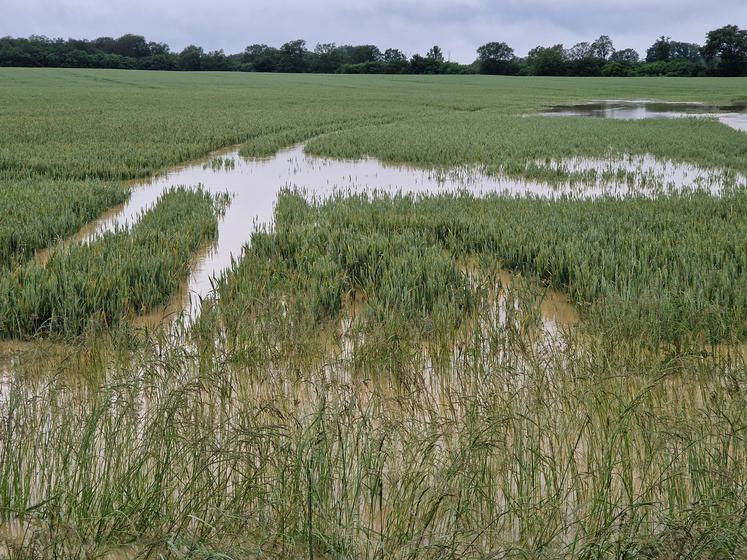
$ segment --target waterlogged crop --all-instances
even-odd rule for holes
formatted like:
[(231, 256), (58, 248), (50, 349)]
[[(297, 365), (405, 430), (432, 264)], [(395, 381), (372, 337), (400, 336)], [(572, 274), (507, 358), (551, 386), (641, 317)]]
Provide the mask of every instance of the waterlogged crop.
[[(307, 152), (318, 155), (352, 159), (367, 155), (389, 162), (405, 162), (422, 166), (446, 167), (469, 164), (483, 165), (491, 172), (501, 171), (516, 177), (527, 177), (527, 164), (531, 162), (580, 156), (607, 157), (628, 154), (649, 154), (661, 159), (692, 163), (709, 168), (731, 169), (744, 174), (747, 170), (747, 134), (729, 129), (716, 121), (705, 119), (654, 120), (635, 121), (574, 118), (549, 118), (530, 115), (512, 114), (488, 107), (476, 112), (448, 111), (424, 114), (417, 118), (402, 119), (376, 127), (349, 130), (313, 139), (307, 146)], [(542, 168), (532, 168), (529, 178), (552, 179)]]
[(77, 244), (52, 251), (46, 263), (30, 262), (0, 277), (0, 333), (5, 337), (25, 338), (48, 333), (72, 336), (79, 334), (89, 325), (110, 326), (126, 315), (146, 312), (167, 302), (186, 279), (190, 260), (195, 251), (215, 236), (217, 224), (215, 201), (206, 192), (174, 189), (164, 195), (152, 210), (144, 214), (132, 230), (122, 229), (104, 234), (90, 244)]
[(717, 198), (702, 193), (678, 195), (659, 199), (638, 198), (577, 200), (572, 198), (553, 200), (491, 196), (480, 199), (466, 194), (433, 196), (342, 196), (309, 205), (299, 193), (285, 192), (278, 201), (273, 232), (256, 232), (237, 269), (218, 286), (219, 304), (230, 316), (229, 331), (242, 333), (244, 317), (263, 318), (261, 329), (274, 333), (272, 324), (283, 319), (308, 331), (330, 320), (340, 320), (345, 304), (357, 300), (362, 320), (392, 327), (391, 333), (402, 337), (413, 326), (426, 337), (453, 330), (474, 307), (476, 294), (489, 283), (469, 283), (465, 262), (491, 263), (532, 276), (563, 292), (583, 311), (591, 329), (619, 339), (643, 336), (652, 342), (677, 342), (704, 335), (711, 342), (743, 339), (747, 298), (747, 252), (744, 242), (744, 217), (747, 212), (747, 198), (744, 193)]
[[(744, 97), (747, 79), (664, 80), (643, 78), (634, 80), (533, 78), (528, 80), (477, 76), (330, 76), (239, 74), (211, 75), (63, 69), (0, 69), (0, 93), (4, 102), (0, 122), (5, 141), (0, 146), (0, 169), (10, 174), (41, 175), (50, 178), (132, 178), (150, 175), (173, 165), (233, 144), (246, 143), (245, 155), (267, 155), (288, 144), (302, 141), (322, 133), (349, 128), (347, 155), (374, 154), (388, 160), (441, 165), (466, 162), (494, 163), (523, 155), (557, 157), (572, 153), (603, 154), (608, 146), (622, 153), (650, 153), (715, 165), (743, 168), (747, 143), (735, 131), (711, 121), (612, 122), (603, 120), (528, 118), (521, 116), (554, 105), (590, 99), (617, 98), (698, 101), (725, 104)], [(343, 153), (342, 144), (324, 150)]]
[[(2, 410), (14, 420), (13, 429), (0, 430), (0, 497), (3, 518), (15, 531), (14, 550), (35, 557), (128, 553), (145, 558), (172, 557), (433, 558), (434, 550), (457, 558), (516, 557), (584, 558), (741, 557), (747, 550), (743, 520), (747, 447), (739, 434), (747, 428), (744, 412), (747, 371), (738, 355), (683, 352), (662, 357), (633, 343), (568, 332), (553, 340), (539, 338), (535, 292), (519, 287), (514, 290), (503, 321), (496, 321), (491, 309), (476, 307), (477, 321), (466, 317), (448, 359), (435, 359), (429, 347), (397, 341), (408, 333), (393, 332), (364, 355), (309, 353), (311, 332), (276, 328), (284, 323), (281, 307), (273, 324), (265, 317), (257, 329), (251, 311), (272, 302), (258, 301), (232, 329), (241, 329), (243, 341), (272, 342), (280, 350), (269, 364), (246, 343), (243, 357), (207, 315), (199, 328), (205, 339), (161, 338), (146, 343), (120, 333), (123, 351), (63, 352), (59, 358), (26, 356), (27, 367), (5, 387)], [(70, 388), (83, 370), (93, 377), (78, 391)], [(57, 374), (49, 381), (34, 383), (40, 371)], [(331, 331), (344, 342), (349, 335), (343, 325)], [(291, 358), (288, 346), (306, 350)], [(97, 357), (108, 356), (104, 373)]]
[(46, 247), (77, 232), (82, 226), (98, 217), (103, 211), (124, 201), (128, 191), (123, 185), (97, 182), (35, 180), (27, 179), (3, 182), (0, 194), (0, 271), (12, 268), (14, 264), (28, 259), (38, 250)]
[[(11, 340), (0, 343), (0, 558), (56, 558), (444, 558), (740, 558), (746, 556), (747, 378), (744, 349), (747, 302), (747, 197), (741, 176), (747, 171), (747, 136), (711, 120), (629, 122), (536, 116), (547, 106), (614, 98), (730, 103), (745, 96), (746, 80), (509, 78), (478, 76), (328, 76), (15, 69), (0, 69), (0, 337)], [(625, 197), (541, 199), (430, 193), (426, 196), (340, 193), (324, 201), (305, 197), (302, 168), (287, 162), (295, 177), (277, 201), (274, 224), (256, 232), (249, 214), (244, 228), (254, 234), (194, 317), (152, 329), (133, 329), (131, 318), (161, 307), (182, 290), (197, 252), (215, 238), (225, 199), (194, 188), (173, 188), (136, 222), (86, 242), (56, 243), (126, 197), (130, 181), (239, 143), (242, 156), (267, 156), (284, 146), (307, 141), (307, 152), (345, 158), (368, 156), (447, 171), (463, 164), (553, 183), (573, 179), (583, 190), (599, 179), (624, 186), (649, 181)], [(635, 166), (652, 155), (673, 165), (686, 162), (711, 171), (700, 192), (680, 192), (653, 175), (595, 164), (611, 156)], [(237, 172), (232, 188), (260, 194), (277, 175), (260, 175), (222, 155), (203, 163), (207, 174)], [(546, 313), (552, 301), (569, 307), (573, 320)]]

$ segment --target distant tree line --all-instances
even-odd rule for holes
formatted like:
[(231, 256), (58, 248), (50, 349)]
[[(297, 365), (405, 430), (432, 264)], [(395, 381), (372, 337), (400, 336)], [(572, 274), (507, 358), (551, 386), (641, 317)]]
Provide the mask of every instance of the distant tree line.
[(310, 51), (304, 40), (289, 41), (278, 48), (254, 43), (238, 54), (225, 54), (223, 50), (205, 52), (200, 46), (190, 45), (180, 52), (172, 52), (167, 44), (147, 41), (142, 35), (127, 34), (118, 38), (102, 37), (93, 40), (77, 39), (52, 39), (42, 36), (24, 38), (0, 37), (0, 66), (142, 69), (151, 70), (390, 74), (463, 74), (472, 73), (512, 75), (579, 76), (747, 76), (747, 31), (731, 25), (707, 32), (705, 45), (680, 42), (662, 36), (648, 49), (644, 60), (634, 49), (616, 50), (611, 39), (606, 34), (591, 42), (582, 42), (567, 48), (560, 44), (548, 47), (539, 46), (529, 51), (526, 57), (518, 57), (505, 42), (490, 42), (478, 48), (476, 61), (468, 65), (446, 60), (440, 47), (434, 46), (424, 55), (407, 56), (401, 50), (390, 48), (383, 51), (374, 45), (337, 45), (333, 43), (318, 44)]

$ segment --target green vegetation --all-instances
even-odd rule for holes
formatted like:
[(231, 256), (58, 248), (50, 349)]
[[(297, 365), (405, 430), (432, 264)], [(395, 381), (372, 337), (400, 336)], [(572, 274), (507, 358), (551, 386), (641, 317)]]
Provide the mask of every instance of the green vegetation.
[(217, 220), (212, 198), (204, 192), (178, 189), (166, 193), (152, 210), (144, 214), (132, 230), (122, 229), (104, 234), (90, 244), (76, 244), (53, 251), (45, 264), (32, 262), (16, 269), (0, 278), (0, 334), (4, 337), (30, 337), (50, 333), (72, 336), (80, 334), (90, 323), (99, 327), (111, 325), (126, 315), (146, 312), (167, 302), (186, 279), (192, 254), (216, 234)]
[[(643, 98), (728, 104), (745, 100), (746, 79), (719, 80), (325, 76), (0, 69), (0, 242), (0, 337), (17, 339), (0, 344), (0, 557), (14, 558), (365, 558), (585, 558), (738, 558), (746, 556), (747, 382), (744, 348), (747, 295), (746, 196), (747, 136), (709, 119), (632, 122), (528, 116), (548, 106), (596, 99)], [(465, 193), (339, 195), (314, 202), (302, 197), (303, 177), (277, 201), (274, 224), (252, 236), (193, 320), (140, 330), (129, 318), (161, 307), (182, 289), (197, 250), (216, 238), (218, 219), (228, 199), (181, 187), (170, 191), (130, 229), (110, 232), (90, 243), (56, 244), (105, 207), (121, 202), (132, 180), (240, 143), (243, 155), (265, 156), (286, 145), (307, 140), (308, 152), (346, 158), (366, 155), (428, 167), (471, 165), (556, 183), (570, 174), (549, 164), (569, 156), (647, 155), (727, 171), (716, 179), (724, 194), (660, 192), (658, 198), (476, 198)], [(547, 304), (563, 300), (558, 289), (582, 316), (577, 325), (547, 311)], [(194, 165), (230, 173), (232, 165), (221, 155)], [(246, 189), (277, 188), (246, 179)], [(572, 178), (581, 183), (598, 177), (581, 172)], [(49, 246), (48, 259), (32, 258)], [(607, 177), (626, 185), (630, 176)]]
[[(486, 558), (500, 553), (510, 558), (677, 558), (688, 555), (736, 559), (747, 551), (744, 517), (746, 449), (741, 433), (747, 428), (744, 395), (747, 371), (738, 356), (686, 353), (664, 356), (642, 350), (633, 343), (569, 334), (554, 343), (534, 335), (540, 328), (531, 290), (516, 287), (511, 293), (505, 321), (490, 320), (494, 311), (478, 305), (474, 316), (466, 315), (451, 358), (438, 360), (418, 345), (396, 347), (396, 332), (377, 346), (389, 355), (361, 350), (351, 357), (334, 350), (335, 340), (328, 341), (328, 352), (308, 353), (315, 345), (280, 312), (256, 328), (252, 315), (234, 325), (263, 352), (268, 338), (279, 349), (270, 365), (255, 355), (238, 356), (207, 315), (200, 329), (207, 337), (187, 344), (164, 337), (147, 343), (119, 332), (112, 352), (99, 344), (85, 352), (73, 350), (60, 356), (26, 356), (3, 406), (15, 426), (0, 432), (0, 500), (5, 518), (20, 520), (15, 558), (95, 555), (128, 551), (143, 558), (287, 557)], [(293, 346), (303, 351), (293, 357), (286, 355)], [(264, 299), (256, 307), (274, 305)]]
[(98, 217), (103, 211), (124, 201), (127, 193), (126, 189), (117, 184), (103, 184), (99, 182), (32, 180), (20, 180), (2, 181), (2, 193), (0, 197), (0, 214), (3, 218), (0, 222), (0, 270), (12, 268), (15, 264), (31, 257), (35, 252), (75, 233), (84, 225)]
[(319, 43), (310, 51), (303, 39), (289, 41), (278, 48), (262, 44), (248, 45), (242, 53), (226, 55), (222, 50), (205, 53), (201, 47), (189, 45), (179, 53), (172, 53), (167, 44), (147, 41), (142, 35), (126, 34), (118, 38), (102, 37), (93, 40), (79, 39), (52, 39), (42, 36), (24, 38), (0, 37), (0, 67), (41, 67), (108, 68), (154, 70), (269, 72), (296, 73), (409, 74), (482, 74), (576, 76), (747, 76), (747, 32), (732, 24), (707, 32), (705, 45), (679, 42), (662, 36), (647, 50), (645, 63), (640, 62), (640, 54), (631, 48), (616, 50), (610, 37), (603, 35), (592, 42), (580, 42), (567, 49), (560, 44), (549, 47), (539, 46), (529, 51), (526, 57), (517, 57), (505, 42), (491, 42), (477, 48), (477, 58), (472, 64), (461, 64), (445, 59), (443, 50), (436, 44), (423, 56), (417, 53), (408, 58), (400, 49), (390, 48), (383, 51), (374, 45), (337, 45), (333, 43)]
[[(242, 74), (182, 74), (145, 72), (24, 69), (0, 69), (0, 88), (4, 101), (0, 127), (7, 134), (0, 148), (1, 181), (32, 178), (91, 180), (131, 179), (155, 174), (172, 165), (200, 157), (213, 150), (246, 142), (245, 155), (268, 155), (288, 143), (304, 141), (321, 133), (351, 128), (349, 155), (365, 151), (389, 160), (448, 165), (464, 162), (498, 164), (525, 157), (544, 159), (574, 154), (647, 153), (709, 166), (724, 166), (744, 170), (747, 159), (747, 137), (711, 121), (672, 121), (623, 122), (598, 119), (554, 119), (521, 117), (549, 106), (607, 98), (648, 98), (728, 104), (746, 99), (747, 79), (717, 80), (598, 79), (581, 81), (575, 79), (458, 77), (293, 76)], [(393, 141), (397, 151), (386, 153)], [(342, 152), (339, 146), (329, 152)]]
[(460, 321), (473, 310), (481, 289), (469, 283), (465, 263), (481, 263), (481, 273), (501, 267), (519, 271), (567, 294), (583, 311), (591, 330), (618, 339), (640, 338), (653, 342), (684, 342), (692, 335), (704, 335), (709, 342), (746, 339), (747, 271), (743, 217), (747, 211), (747, 195), (742, 192), (719, 199), (700, 193), (656, 199), (638, 198), (585, 200), (571, 199), (549, 200), (492, 196), (480, 200), (469, 195), (413, 196), (343, 196), (311, 206), (298, 193), (286, 193), (278, 200), (273, 233), (255, 233), (241, 263), (218, 287), (219, 305), (226, 309), (228, 334), (247, 332), (246, 319), (250, 316), (255, 329), (270, 334), (255, 350), (272, 347), (272, 340), (300, 339), (292, 333), (275, 336), (279, 314), (307, 336), (327, 320), (339, 321), (351, 296), (362, 300), (362, 319), (403, 338), (410, 328), (431, 340), (452, 336)]
[[(450, 347), (456, 329), (464, 317), (474, 311), (481, 290), (472, 285), (462, 263), (455, 257), (464, 255), (447, 255), (445, 239), (437, 239), (438, 232), (445, 232), (442, 215), (419, 216), (413, 200), (406, 198), (391, 202), (383, 199), (368, 203), (366, 198), (343, 197), (317, 207), (309, 205), (299, 193), (285, 192), (278, 200), (272, 233), (255, 232), (241, 261), (228, 276), (221, 279), (216, 288), (221, 320), (236, 355), (248, 356), (254, 367), (272, 360), (275, 355), (286, 356), (302, 353), (304, 341), (312, 345), (322, 342), (316, 335), (321, 327), (329, 336), (346, 313), (356, 308), (359, 321), (352, 326), (365, 332), (368, 351), (387, 351), (424, 338), (443, 341)], [(209, 339), (212, 327), (203, 325), (202, 329)]]
[(342, 158), (356, 158), (367, 155), (389, 162), (404, 162), (424, 166), (453, 166), (469, 164), (485, 165), (488, 172), (502, 172), (518, 178), (525, 177), (551, 181), (565, 178), (563, 174), (549, 173), (545, 166), (527, 168), (527, 163), (552, 159), (579, 156), (607, 157), (622, 154), (650, 154), (660, 158), (693, 163), (709, 168), (725, 168), (747, 173), (747, 136), (739, 131), (724, 129), (723, 125), (710, 120), (689, 119), (676, 122), (676, 132), (666, 120), (625, 121), (571, 117), (565, 118), (523, 117), (484, 109), (475, 111), (454, 111), (443, 114), (426, 114), (417, 119), (406, 119), (373, 128), (354, 129), (313, 139), (306, 146), (307, 153)]

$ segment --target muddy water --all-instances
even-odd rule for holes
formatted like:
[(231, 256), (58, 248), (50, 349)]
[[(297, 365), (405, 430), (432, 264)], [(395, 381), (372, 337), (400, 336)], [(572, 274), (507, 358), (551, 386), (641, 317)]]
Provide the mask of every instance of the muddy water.
[(452, 192), (464, 190), (479, 194), (490, 192), (527, 193), (548, 196), (555, 192), (552, 187), (543, 184), (519, 182), (500, 177), (489, 177), (476, 170), (458, 169), (445, 174), (399, 166), (386, 166), (373, 159), (346, 161), (305, 156), (302, 145), (280, 151), (269, 159), (245, 159), (240, 157), (236, 148), (213, 154), (206, 160), (177, 168), (165, 175), (134, 185), (132, 194), (127, 203), (111, 212), (79, 233), (77, 240), (90, 241), (103, 232), (133, 224), (143, 212), (152, 207), (163, 193), (172, 186), (200, 186), (213, 193), (229, 193), (233, 200), (219, 223), (218, 242), (195, 261), (186, 291), (179, 295), (179, 303), (170, 305), (165, 313), (172, 314), (181, 302), (186, 304), (191, 314), (195, 313), (201, 299), (209, 295), (212, 289), (211, 280), (230, 267), (232, 260), (240, 257), (242, 249), (256, 228), (272, 225), (274, 206), (280, 190), (287, 187), (303, 189), (309, 197), (323, 197), (338, 192), (387, 192), (420, 193)]
[[(184, 165), (151, 180), (134, 184), (132, 194), (127, 203), (109, 212), (80, 232), (76, 240), (90, 241), (103, 232), (133, 224), (143, 212), (152, 207), (163, 193), (172, 186), (202, 187), (213, 193), (229, 193), (233, 200), (219, 223), (218, 241), (196, 259), (186, 288), (166, 311), (155, 315), (157, 319), (165, 314), (172, 315), (184, 305), (192, 316), (198, 311), (200, 300), (211, 293), (213, 279), (229, 268), (233, 259), (240, 258), (242, 249), (255, 229), (262, 226), (271, 226), (275, 201), (282, 188), (298, 188), (306, 192), (308, 197), (325, 197), (336, 192), (374, 192), (426, 194), (465, 191), (478, 195), (497, 193), (551, 197), (568, 194), (579, 196), (622, 195), (641, 190), (627, 181), (599, 178), (596, 183), (550, 184), (512, 179), (501, 175), (487, 175), (477, 168), (466, 167), (443, 171), (426, 170), (386, 165), (372, 158), (350, 161), (306, 156), (301, 145), (279, 151), (274, 157), (262, 159), (240, 158), (237, 147), (212, 154), (205, 160)], [(567, 172), (617, 171), (658, 177), (660, 185), (676, 188), (708, 188), (714, 190), (723, 182), (720, 173), (701, 170), (692, 166), (677, 166), (651, 159), (640, 158), (615, 161), (581, 159), (543, 164), (550, 167), (557, 166)]]
[(556, 106), (541, 115), (546, 116), (581, 116), (610, 119), (629, 120), (654, 119), (672, 119), (692, 117), (717, 118), (724, 124), (741, 131), (747, 132), (747, 113), (743, 105), (721, 106), (698, 103), (671, 103), (648, 100), (605, 100), (573, 105)]
[(747, 134), (747, 114), (732, 114), (728, 115), (719, 117), (720, 122), (730, 127), (743, 132)]

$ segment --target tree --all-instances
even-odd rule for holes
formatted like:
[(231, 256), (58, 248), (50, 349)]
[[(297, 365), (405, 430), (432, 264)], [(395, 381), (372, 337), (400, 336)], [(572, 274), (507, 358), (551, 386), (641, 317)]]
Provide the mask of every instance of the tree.
[(428, 60), (440, 65), (444, 62), (444, 57), (442, 49), (436, 45), (431, 48), (428, 52), (426, 56)]
[(566, 60), (567, 74), (577, 76), (596, 76), (601, 74), (601, 70), (605, 63), (609, 55), (614, 51), (611, 40), (607, 36), (603, 36), (592, 43), (584, 42), (578, 43), (570, 49), (564, 51), (564, 56)]
[(660, 61), (667, 61), (671, 59), (671, 55), (672, 49), (670, 37), (661, 36), (647, 51), (646, 61), (650, 63)]
[(441, 73), (441, 67), (444, 63), (443, 54), (439, 46), (435, 46), (430, 49), (425, 57), (415, 53), (410, 59), (409, 68), (412, 74), (437, 74)]
[(230, 70), (230, 61), (222, 49), (221, 50), (213, 51), (208, 53), (202, 58), (201, 65), (201, 70), (212, 71), (223, 71)]
[(182, 70), (193, 71), (201, 70), (202, 62), (202, 57), (204, 56), (204, 52), (202, 48), (194, 45), (190, 45), (184, 48), (179, 55), (179, 65)]
[(90, 43), (97, 49), (106, 53), (113, 53), (116, 45), (116, 41), (111, 37), (100, 37), (94, 40)]
[(149, 53), (151, 56), (160, 55), (166, 55), (170, 53), (170, 48), (166, 43), (150, 42), (149, 41), (148, 46)]
[(249, 66), (252, 69), (259, 72), (271, 72), (275, 71), (275, 60), (277, 56), (277, 49), (268, 46), (264, 44), (254, 44), (246, 47), (241, 57), (242, 63)]
[(408, 61), (406, 55), (397, 49), (390, 48), (385, 50), (382, 56), (382, 60), (385, 66), (385, 71), (388, 73), (404, 73), (408, 68)]
[(670, 43), (670, 60), (686, 60), (691, 62), (700, 63), (704, 62), (701, 53), (701, 48), (698, 44), (672, 41)]
[(382, 56), (382, 60), (387, 64), (395, 62), (407, 61), (407, 57), (403, 52), (398, 49), (389, 48), (384, 51)]
[(148, 56), (151, 54), (148, 44), (143, 36), (131, 34), (125, 34), (114, 41), (111, 52), (127, 57), (138, 58)]
[(738, 76), (747, 75), (747, 30), (742, 30), (733, 24), (708, 32), (706, 43), (702, 50), (702, 54), (718, 74), (724, 76)]
[(359, 45), (352, 47), (350, 54), (350, 62), (354, 64), (359, 64), (369, 62), (378, 62), (382, 59), (382, 54), (378, 47), (371, 45)]
[(248, 62), (252, 62), (256, 59), (261, 56), (266, 56), (270, 54), (270, 52), (276, 50), (271, 47), (265, 44), (254, 44), (246, 47), (243, 53)]
[(608, 35), (602, 35), (591, 44), (591, 55), (596, 58), (607, 60), (614, 52), (614, 46), (612, 41)]
[(640, 59), (638, 52), (633, 49), (628, 48), (617, 51), (610, 56), (610, 61), (629, 65), (633, 65), (638, 63)]
[(526, 61), (530, 74), (551, 76), (556, 75), (562, 75), (566, 73), (566, 63), (562, 43), (551, 47), (545, 47), (539, 46), (529, 51)]
[(565, 54), (566, 58), (571, 61), (577, 61), (593, 57), (592, 45), (587, 42), (576, 43), (572, 48), (567, 50)]
[(631, 75), (631, 69), (629, 65), (622, 63), (618, 61), (610, 61), (602, 67), (600, 72), (602, 76), (609, 77), (622, 77)]
[(334, 43), (326, 43), (322, 44), (317, 44), (314, 50), (315, 59), (313, 63), (313, 67), (314, 71), (326, 73), (333, 73), (339, 71), (342, 66), (348, 62), (348, 58), (344, 50), (340, 48)]
[(493, 75), (513, 73), (515, 56), (513, 49), (504, 42), (490, 42), (478, 48), (477, 50), (480, 73)]
[(417, 74), (424, 74), (428, 72), (429, 66), (428, 60), (422, 56), (418, 54), (414, 54), (411, 58), (409, 64), (410, 69), (412, 73)]
[[(337, 49), (337, 45), (333, 42), (331, 43), (317, 43), (313, 51), (315, 55), (322, 56), (326, 56), (332, 53)], [(249, 47), (246, 48), (249, 49)]]
[(306, 43), (303, 39), (293, 40), (282, 45), (279, 51), (277, 69), (281, 72), (304, 72), (306, 69), (306, 63), (305, 56), (307, 52), (305, 47)]

